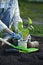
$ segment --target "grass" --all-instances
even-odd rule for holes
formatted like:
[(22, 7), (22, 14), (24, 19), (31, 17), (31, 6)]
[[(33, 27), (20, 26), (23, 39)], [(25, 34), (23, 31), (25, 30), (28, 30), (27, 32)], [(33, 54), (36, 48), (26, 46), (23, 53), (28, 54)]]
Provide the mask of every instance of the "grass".
[[(40, 3), (36, 2), (32, 3), (33, 2), (29, 2), (29, 0), (19, 0), (20, 13), (22, 18), (25, 19), (27, 19), (29, 17), (33, 20), (37, 21), (41, 22), (39, 21), (43, 22), (43, 3), (41, 2), (42, 3), (38, 2)], [(30, 31), (30, 33), (35, 35), (42, 36), (43, 36), (43, 25), (33, 25), (35, 29), (33, 30), (35, 31)]]
[(34, 31), (30, 33), (38, 36), (43, 36), (43, 25), (33, 25), (34, 27)]
[(43, 3), (35, 3), (27, 2), (24, 0), (25, 1), (21, 1), (19, 0), (19, 3), (21, 16), (23, 19), (30, 17), (32, 18), (30, 19), (41, 21), (43, 21)]

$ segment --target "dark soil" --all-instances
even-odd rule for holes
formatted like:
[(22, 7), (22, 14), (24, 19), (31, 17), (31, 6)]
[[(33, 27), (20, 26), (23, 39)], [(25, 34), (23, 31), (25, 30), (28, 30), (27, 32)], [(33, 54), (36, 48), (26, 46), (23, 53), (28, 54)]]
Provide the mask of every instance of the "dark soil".
[[(0, 65), (43, 65), (43, 43), (41, 42), (40, 43), (39, 50), (39, 51), (32, 53), (6, 53), (3, 51), (7, 48), (11, 48), (10, 47), (6, 45), (2, 46), (1, 45), (0, 43)], [(41, 39), (39, 40), (42, 41), (43, 40), (43, 37), (42, 40)], [(37, 39), (39, 39), (38, 37)], [(35, 39), (36, 39), (36, 38), (35, 37)]]

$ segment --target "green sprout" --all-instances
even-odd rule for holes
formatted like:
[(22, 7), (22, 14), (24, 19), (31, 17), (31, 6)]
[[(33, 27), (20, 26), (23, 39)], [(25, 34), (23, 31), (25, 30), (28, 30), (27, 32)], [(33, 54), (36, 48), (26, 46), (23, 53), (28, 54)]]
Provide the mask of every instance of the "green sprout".
[(28, 36), (29, 32), (29, 31), (30, 30), (26, 29), (23, 28), (21, 32), (23, 36)]
[(22, 22), (18, 22), (18, 28), (22, 35), (23, 36), (28, 36), (29, 32), (30, 31), (26, 28), (23, 28), (23, 23)]
[(23, 29), (22, 24), (23, 26), (23, 23), (19, 21), (18, 24), (18, 29), (21, 31)]
[[(28, 36), (29, 35), (29, 33), (31, 33), (32, 31), (34, 31), (34, 28), (32, 24), (32, 21), (31, 18), (28, 18), (28, 22), (26, 22), (26, 24), (28, 24), (27, 27), (24, 28), (23, 26), (23, 23), (21, 22), (20, 21), (18, 22), (18, 28), (20, 33), (21, 32), (21, 34), (22, 36)], [(25, 23), (25, 22), (24, 22)], [(31, 32), (30, 32), (31, 31)]]

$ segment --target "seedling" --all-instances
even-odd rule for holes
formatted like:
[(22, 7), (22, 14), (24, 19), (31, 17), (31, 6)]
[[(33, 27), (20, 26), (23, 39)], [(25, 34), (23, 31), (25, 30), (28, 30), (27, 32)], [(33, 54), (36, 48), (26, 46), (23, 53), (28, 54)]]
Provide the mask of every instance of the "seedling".
[(19, 31), (21, 34), (23, 38), (28, 36), (29, 32), (28, 28), (23, 28), (23, 23), (22, 22), (18, 22), (18, 27)]
[[(21, 31), (22, 36), (26, 36), (25, 37), (29, 35), (31, 30), (32, 32), (34, 29), (34, 27), (33, 27), (31, 18), (28, 18), (28, 23), (27, 21), (28, 25), (26, 29), (25, 27), (24, 29), (23, 24), (22, 22), (18, 22), (18, 27), (20, 33)], [(25, 22), (24, 21), (24, 23), (25, 23)]]
[[(29, 35), (29, 31), (28, 27), (26, 28), (23, 27), (23, 23), (22, 22), (18, 22), (18, 26), (19, 32), (20, 32), (22, 36), (22, 40), (19, 40), (18, 42), (18, 46), (20, 46), (26, 48), (27, 48), (27, 44), (28, 38), (30, 42), (31, 38)], [(32, 25), (32, 21), (29, 17), (28, 25), (29, 23), (31, 26), (31, 28), (30, 29), (34, 27), (32, 27), (31, 23)]]

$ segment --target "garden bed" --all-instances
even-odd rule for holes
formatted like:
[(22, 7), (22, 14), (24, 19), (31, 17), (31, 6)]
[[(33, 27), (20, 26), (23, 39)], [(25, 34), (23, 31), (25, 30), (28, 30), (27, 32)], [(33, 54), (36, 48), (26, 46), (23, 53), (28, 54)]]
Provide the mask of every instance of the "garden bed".
[(32, 41), (36, 40), (40, 42), (38, 43), (43, 43), (43, 36), (40, 36), (32, 34), (31, 33)]
[[(33, 53), (8, 53), (7, 54), (2, 51), (7, 48), (10, 48), (10, 47), (5, 45), (2, 47), (0, 43), (0, 65), (43, 65), (43, 43), (40, 44), (39, 48), (40, 50), (36, 52)], [(39, 41), (43, 41), (43, 39)], [(34, 38), (34, 36), (31, 37)], [(39, 39), (38, 37), (36, 39)], [(41, 39), (41, 38), (40, 39)]]

